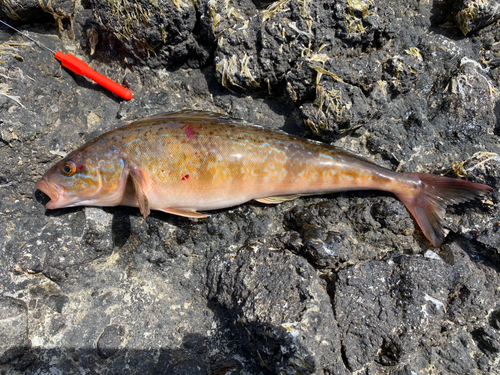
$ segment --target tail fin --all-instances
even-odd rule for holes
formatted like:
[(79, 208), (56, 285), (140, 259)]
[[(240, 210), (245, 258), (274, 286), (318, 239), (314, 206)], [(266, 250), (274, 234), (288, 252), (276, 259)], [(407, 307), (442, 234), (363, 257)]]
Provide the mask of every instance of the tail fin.
[(411, 197), (402, 193), (396, 194), (416, 220), (424, 234), (434, 246), (439, 246), (442, 242), (444, 238), (444, 234), (442, 226), (442, 220), (444, 219), (446, 206), (452, 204), (456, 204), (468, 201), (483, 195), (493, 190), (490, 186), (453, 178), (445, 177), (424, 173), (405, 173), (405, 175), (414, 179), (422, 181), (421, 191)]

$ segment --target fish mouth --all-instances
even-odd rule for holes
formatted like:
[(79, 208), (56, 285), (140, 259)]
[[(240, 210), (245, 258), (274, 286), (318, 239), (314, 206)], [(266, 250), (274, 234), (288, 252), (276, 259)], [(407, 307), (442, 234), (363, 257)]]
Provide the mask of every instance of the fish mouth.
[(64, 190), (63, 187), (54, 183), (50, 182), (44, 177), (35, 184), (38, 189), (48, 196), (51, 200), (46, 204), (46, 208), (51, 209), (59, 208), (61, 205), (61, 201), (64, 194)]

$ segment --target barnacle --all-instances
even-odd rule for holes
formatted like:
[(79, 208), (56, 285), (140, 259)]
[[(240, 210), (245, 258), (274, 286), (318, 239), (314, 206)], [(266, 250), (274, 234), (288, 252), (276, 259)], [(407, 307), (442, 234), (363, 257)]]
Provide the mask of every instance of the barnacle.
[(360, 0), (348, 0), (348, 9), (352, 12), (359, 12), (361, 13), (363, 18), (365, 18), (368, 14), (368, 4)]
[(294, 102), (297, 101), (298, 97), (297, 94), (294, 89), (292, 85), (287, 80), (286, 88), (287, 92), (291, 95), (290, 96)]
[(236, 19), (243, 20), (244, 20), (244, 17), (239, 13), (238, 13), (234, 7), (228, 8), (226, 14), (228, 18), (232, 17)]
[[(345, 99), (340, 88), (344, 85), (342, 79), (335, 74), (317, 65), (311, 65), (309, 66), (316, 71), (316, 97), (312, 105), (308, 105), (304, 110), (308, 118), (305, 121), (306, 125), (316, 134), (320, 136), (323, 131), (343, 132), (339, 128), (340, 124), (346, 123), (347, 119), (345, 113), (351, 108), (352, 104), (349, 99)], [(330, 77), (325, 82), (324, 76)]]
[(95, 48), (97, 44), (99, 39), (99, 35), (96, 29), (94, 28), (89, 28), (86, 33), (89, 40), (90, 46), (90, 55), (93, 55), (95, 52)]
[(396, 60), (396, 80), (399, 80), (400, 73), (404, 72), (404, 65), (403, 61), (399, 60)]
[(418, 48), (412, 47), (404, 51), (409, 57), (406, 56), (396, 55), (392, 58), (392, 63), (394, 71), (396, 76), (393, 80), (394, 83), (398, 83), (401, 75), (409, 73), (414, 76), (418, 78), (418, 72), (421, 72), (422, 67), (421, 66), (423, 59)]
[(309, 4), (312, 1), (310, 0), (299, 0), (297, 1), (301, 4), (300, 11), (300, 15), (303, 19), (307, 19), (311, 20), (312, 18), (310, 13)]
[(330, 116), (334, 118), (337, 122), (341, 122), (343, 119), (343, 115), (344, 111), (349, 109), (350, 107), (343, 99), (341, 91), (336, 89), (325, 90), (321, 84), (316, 87), (316, 98), (313, 104), (317, 107), (320, 112), (324, 112), (327, 116), (327, 118)]
[(236, 83), (234, 79), (239, 71), (238, 66), (238, 57), (234, 54), (229, 61), (225, 58), (221, 59), (220, 62), (216, 63), (216, 69), (221, 75), (221, 83), (224, 87), (229, 88), (229, 85), (235, 86), (241, 88), (243, 88)]
[(233, 55), (229, 61), (225, 58), (216, 63), (216, 70), (221, 76), (221, 84), (228, 89), (230, 85), (242, 88), (241, 86), (236, 83), (238, 77), (240, 80), (244, 77), (255, 87), (261, 86), (255, 79), (251, 72), (249, 65), (251, 57), (246, 54), (240, 59), (237, 55)]
[[(308, 31), (304, 31), (299, 29), (297, 26), (295, 21), (293, 22), (289, 22), (288, 26), (293, 30), (299, 35), (303, 35), (307, 37), (308, 38), (313, 38), (313, 36), (314, 36), (310, 30)], [(310, 29), (310, 27), (308, 28)]]
[[(455, 94), (459, 94), (461, 96), (462, 100), (466, 100), (467, 94), (474, 90), (474, 86), (470, 83), (475, 79), (481, 80), (486, 82), (490, 96), (491, 101), (493, 102), (495, 98), (495, 90), (487, 77), (479, 72), (478, 70), (485, 72), (488, 72), (489, 68), (483, 68), (479, 63), (474, 60), (470, 59), (464, 56), (461, 61), (459, 73), (454, 77), (452, 77), (450, 82), (451, 84), (451, 92)], [(465, 66), (467, 64), (471, 64), (474, 69), (466, 69)], [(446, 90), (450, 85), (449, 85), (444, 89)]]

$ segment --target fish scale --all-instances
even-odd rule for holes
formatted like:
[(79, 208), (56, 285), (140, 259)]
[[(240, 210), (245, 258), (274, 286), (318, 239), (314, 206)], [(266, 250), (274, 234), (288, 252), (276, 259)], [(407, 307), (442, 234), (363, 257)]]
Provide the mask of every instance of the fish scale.
[(401, 200), (416, 219), (423, 232), (433, 245), (438, 246), (444, 238), (442, 223), (446, 205), (467, 201), (493, 190), (486, 185), (423, 173), (398, 173), (377, 165), (371, 160), (344, 149), (265, 128), (218, 114), (199, 111), (182, 111), (152, 116), (106, 133), (87, 143), (59, 162), (37, 182), (37, 187), (51, 197), (48, 209), (85, 205), (110, 206), (122, 205), (138, 207), (145, 218), (152, 209), (189, 217), (207, 217), (202, 211), (219, 209), (241, 204), (253, 199), (263, 203), (278, 203), (305, 195), (329, 193), (339, 191), (376, 189), (393, 193)]

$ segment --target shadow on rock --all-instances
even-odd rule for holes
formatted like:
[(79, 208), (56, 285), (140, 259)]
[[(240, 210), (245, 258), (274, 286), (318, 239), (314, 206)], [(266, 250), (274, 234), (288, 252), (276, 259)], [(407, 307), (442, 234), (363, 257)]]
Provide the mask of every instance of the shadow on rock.
[(130, 215), (127, 212), (117, 211), (113, 213), (112, 225), (111, 228), (113, 240), (114, 245), (118, 247), (118, 248), (122, 248), (127, 242), (130, 237), (132, 228), (131, 227)]
[(146, 350), (129, 349), (123, 346), (123, 339), (126, 334), (119, 326), (109, 330), (109, 335), (104, 332), (98, 340), (95, 348), (61, 348), (43, 349), (26, 347), (23, 354), (10, 361), (11, 373), (51, 373), (55, 371), (66, 374), (81, 373), (121, 374), (126, 367), (128, 374), (181, 375), (208, 375), (239, 374), (240, 370), (244, 369), (249, 373), (273, 374), (274, 372), (261, 366), (257, 366), (247, 363), (248, 358), (242, 358), (223, 351), (213, 350), (215, 343), (211, 340), (198, 334), (187, 334), (178, 348), (165, 348)]
[(219, 342), (225, 342), (226, 349), (252, 361), (269, 373), (295, 373), (299, 374), (328, 373), (342, 374), (347, 372), (342, 360), (340, 336), (336, 321), (331, 308), (331, 301), (325, 290), (324, 283), (317, 275), (313, 267), (303, 258), (295, 255), (288, 251), (273, 251), (264, 246), (258, 244), (245, 246), (234, 252), (217, 253), (208, 266), (209, 306), (218, 318), (218, 328)]

